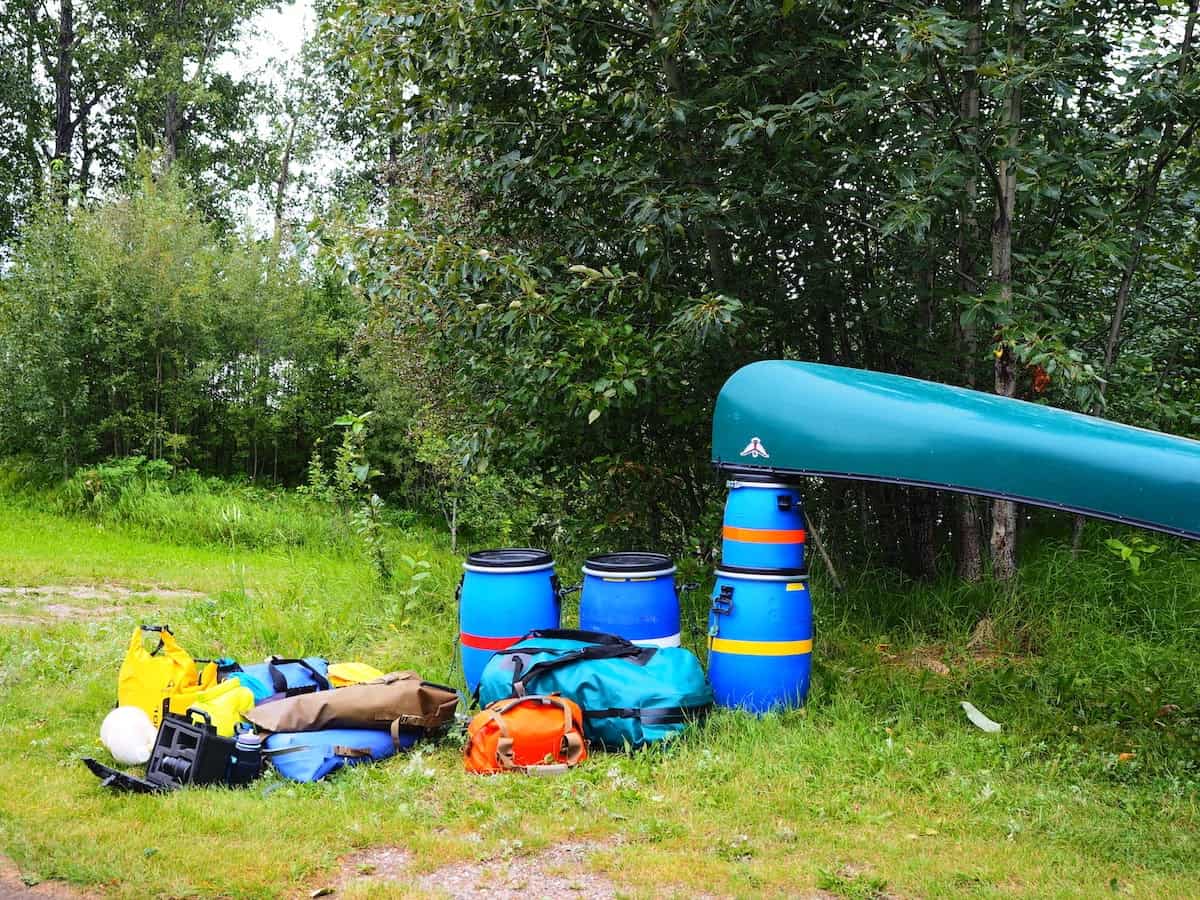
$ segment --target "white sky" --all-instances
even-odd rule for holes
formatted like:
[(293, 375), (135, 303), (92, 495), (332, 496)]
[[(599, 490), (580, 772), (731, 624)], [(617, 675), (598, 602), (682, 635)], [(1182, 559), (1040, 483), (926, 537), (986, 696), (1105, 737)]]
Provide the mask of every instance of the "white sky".
[[(316, 22), (311, 0), (295, 0), (283, 4), (277, 9), (269, 9), (256, 16), (247, 27), (243, 38), (235, 51), (224, 54), (217, 64), (218, 68), (232, 75), (239, 76), (253, 73), (265, 81), (282, 87), (277, 76), (268, 70), (275, 64), (285, 65), (299, 55), (305, 38), (315, 30)], [(269, 205), (257, 196), (247, 195), (242, 206), (247, 225), (258, 235), (269, 235), (272, 229), (273, 216)], [(264, 132), (269, 130), (269, 123), (260, 119), (259, 126)]]
[(236, 71), (247, 72), (258, 68), (270, 58), (291, 59), (298, 54), (306, 34), (315, 29), (315, 17), (310, 0), (295, 0), (276, 9), (262, 12), (251, 23), (236, 59), (229, 62), (230, 68)]

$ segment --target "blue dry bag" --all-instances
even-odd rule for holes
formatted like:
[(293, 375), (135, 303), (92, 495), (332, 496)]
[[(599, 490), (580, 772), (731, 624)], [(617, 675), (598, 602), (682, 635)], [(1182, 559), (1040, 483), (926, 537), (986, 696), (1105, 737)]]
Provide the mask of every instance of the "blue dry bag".
[(295, 659), (272, 656), (264, 663), (245, 666), (230, 674), (239, 678), (243, 685), (251, 690), (257, 703), (276, 698), (293, 696), (332, 689), (327, 673), (328, 664), (325, 659), (317, 657)]
[(591, 743), (607, 749), (635, 748), (674, 736), (710, 710), (714, 695), (698, 659), (688, 650), (677, 647), (642, 647), (616, 635), (574, 630), (534, 630), (508, 649), (497, 652), (484, 668), (476, 697), (482, 706), (510, 697), (558, 693), (578, 704), (584, 712), (584, 731)]
[(365, 729), (328, 729), (323, 731), (270, 734), (265, 743), (268, 758), (281, 775), (297, 782), (314, 782), (343, 767), (386, 759), (401, 750), (410, 748), (421, 735), (421, 730), (401, 728), (395, 740), (391, 732)]

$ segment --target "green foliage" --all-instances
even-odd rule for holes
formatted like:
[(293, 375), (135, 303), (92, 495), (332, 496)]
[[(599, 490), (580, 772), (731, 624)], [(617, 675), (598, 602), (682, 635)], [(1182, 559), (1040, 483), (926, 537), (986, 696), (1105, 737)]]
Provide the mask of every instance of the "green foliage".
[(307, 483), (300, 493), (337, 506), (359, 537), (379, 578), (386, 582), (392, 575), (392, 567), (388, 559), (382, 527), (384, 502), (372, 489), (371, 480), (382, 473), (372, 467), (367, 454), (368, 422), (373, 413), (369, 411), (361, 414), (346, 414), (333, 421), (333, 426), (344, 429), (342, 440), (336, 451), (332, 470), (327, 472), (320, 457), (315, 451), (309, 466)]
[[(981, 3), (975, 24), (966, 5), (946, 7), (853, 3), (659, 3), (615, 9), (607, 4), (405, 3), (347, 0), (324, 7), (323, 32), (347, 107), (388, 125), (395, 168), (405, 175), (386, 197), (387, 209), (364, 227), (337, 223), (352, 279), (370, 303), (371, 391), (410, 395), (417, 421), (437, 420), (436, 439), (504, 471), (537, 475), (572, 494), (581, 481), (607, 498), (609, 516), (568, 523), (572, 530), (603, 521), (602, 542), (689, 543), (679, 524), (699, 520), (712, 494), (704, 459), (711, 399), (734, 367), (765, 356), (805, 358), (978, 386), (1015, 374), (1018, 396), (1117, 417), (1191, 434), (1197, 397), (1191, 322), (1197, 313), (1197, 177), (1191, 132), (1200, 92), (1183, 38), (1189, 10), (1179, 3), (1028, 4), (1020, 53), (1013, 42), (1012, 3)], [(898, 503), (894, 489), (868, 486), (854, 500), (864, 550), (883, 556), (895, 532), (917, 533), (921, 503)], [(1001, 163), (1016, 174), (1012, 285), (1001, 279), (992, 245)], [(1019, 90), (1024, 98), (1015, 130), (1004, 102)], [(978, 85), (978, 117), (969, 114), (969, 83)]]
[(150, 460), (142, 456), (113, 459), (94, 467), (76, 471), (63, 487), (61, 505), (66, 511), (87, 513), (100, 516), (125, 499), (127, 494), (135, 491), (144, 492), (153, 485), (157, 486), (169, 481), (174, 472), (173, 466), (164, 460)]
[(0, 498), (7, 507), (33, 509), (50, 506), (61, 513), (85, 518), (100, 528), (119, 527), (182, 545), (202, 545), (253, 550), (286, 550), (304, 547), (325, 547), (329, 553), (355, 558), (361, 545), (343, 522), (328, 518), (323, 507), (287, 491), (202, 476), (192, 470), (174, 470), (166, 461), (136, 457), (107, 460), (98, 465), (77, 471), (65, 482), (33, 463), (9, 460), (0, 465)]
[(1158, 545), (1151, 543), (1139, 535), (1134, 535), (1128, 538), (1128, 544), (1116, 538), (1106, 539), (1105, 544), (1109, 551), (1122, 560), (1127, 563), (1133, 575), (1138, 576), (1141, 572), (1141, 566), (1143, 559), (1156, 553), (1160, 549)]
[(351, 306), (332, 281), (303, 277), (297, 263), (277, 260), (270, 248), (251, 240), (219, 238), (173, 181), (143, 177), (126, 195), (91, 209), (68, 212), (51, 203), (24, 232), (9, 269), (0, 279), (0, 373), (9, 388), (0, 399), (0, 450), (32, 453), (62, 465), (64, 473), (105, 456), (137, 455), (205, 468), (284, 478), (297, 474), (319, 430), (331, 419), (354, 381), (344, 358)]

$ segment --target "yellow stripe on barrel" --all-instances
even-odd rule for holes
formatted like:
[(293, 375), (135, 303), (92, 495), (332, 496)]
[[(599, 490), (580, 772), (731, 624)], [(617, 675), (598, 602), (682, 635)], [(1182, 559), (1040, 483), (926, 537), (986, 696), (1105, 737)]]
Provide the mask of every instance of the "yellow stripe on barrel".
[(761, 641), (739, 640), (715, 637), (710, 639), (710, 650), (714, 652), (742, 655), (773, 656), (785, 656), (807, 654), (812, 652), (812, 639), (789, 641)]

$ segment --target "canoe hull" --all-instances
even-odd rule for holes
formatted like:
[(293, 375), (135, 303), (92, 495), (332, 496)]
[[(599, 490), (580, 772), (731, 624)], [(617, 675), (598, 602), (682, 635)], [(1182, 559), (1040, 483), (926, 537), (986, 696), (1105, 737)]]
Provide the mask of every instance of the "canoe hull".
[(801, 362), (765, 361), (742, 368), (729, 379), (718, 397), (713, 424), (713, 462), (732, 474), (827, 477), (905, 484), (1011, 500), (1112, 520), (1200, 540), (1200, 442), (1049, 407), (895, 375)]

